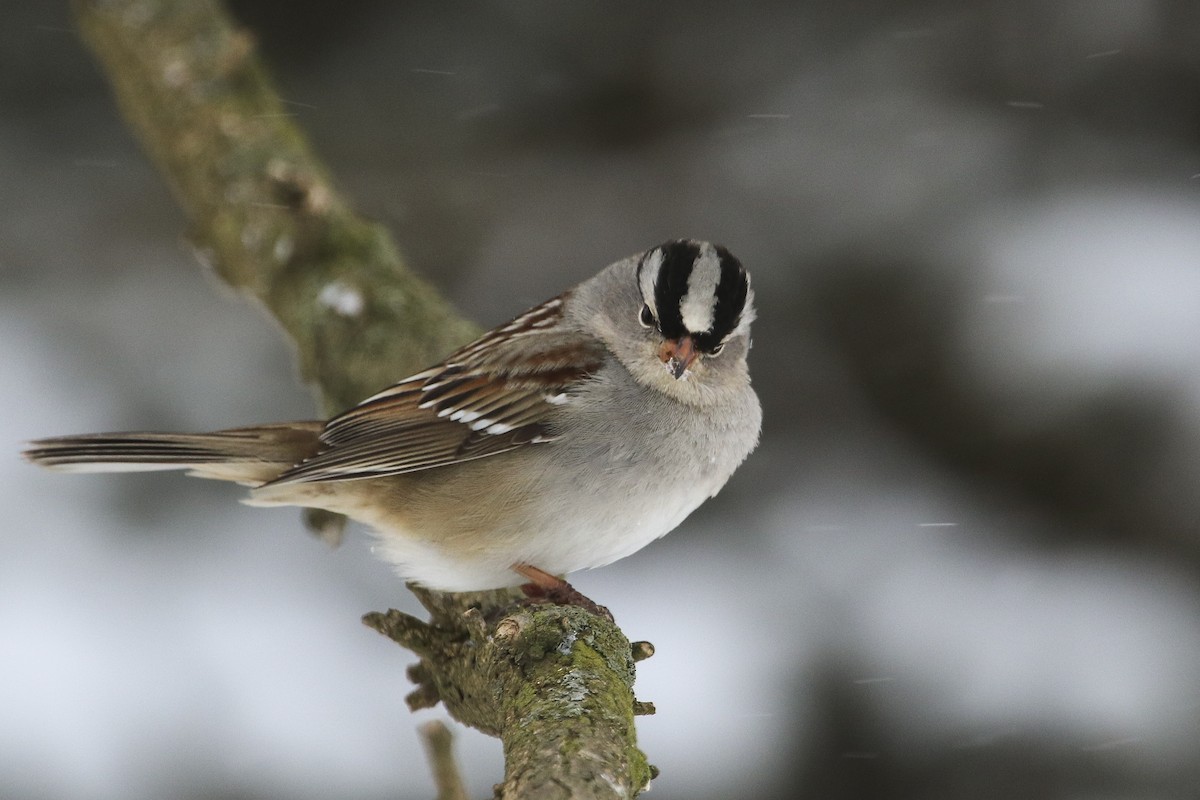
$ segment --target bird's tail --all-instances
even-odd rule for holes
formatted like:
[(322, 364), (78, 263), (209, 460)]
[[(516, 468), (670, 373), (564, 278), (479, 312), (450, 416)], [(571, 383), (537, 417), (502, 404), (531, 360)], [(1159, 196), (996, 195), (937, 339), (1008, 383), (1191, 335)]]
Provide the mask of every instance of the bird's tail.
[(271, 480), (287, 469), (317, 452), (323, 423), (304, 421), (233, 429), (201, 434), (136, 432), (130, 433), (105, 433), (49, 438), (30, 442), (23, 455), (30, 462), (53, 470), (67, 472), (108, 472), (186, 469), (190, 475), (230, 481), (255, 486)]

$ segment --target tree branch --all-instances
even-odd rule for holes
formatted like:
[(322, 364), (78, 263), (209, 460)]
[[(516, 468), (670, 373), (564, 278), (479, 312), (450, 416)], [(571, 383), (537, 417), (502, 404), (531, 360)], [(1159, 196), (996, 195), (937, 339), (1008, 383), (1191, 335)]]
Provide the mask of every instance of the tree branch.
[[(302, 376), (321, 388), (326, 412), (339, 410), (437, 359), (476, 333), (428, 283), (408, 271), (385, 229), (354, 214), (291, 119), (255, 54), (254, 38), (234, 25), (218, 3), (196, 0), (74, 0), (79, 29), (106, 71), (128, 124), (167, 181), (190, 222), (190, 235), (202, 257), (225, 281), (256, 299), (278, 320), (296, 345)], [(421, 656), (410, 673), (419, 685), (408, 701), (415, 710), (442, 701), (457, 719), (503, 739), (507, 778), (496, 790), (500, 797), (631, 797), (648, 784), (652, 769), (636, 746), (633, 716), (649, 708), (633, 699), (634, 650), (616, 625), (573, 607), (543, 606), (512, 611), (516, 595), (510, 591), (449, 595), (414, 589), (432, 617), (428, 624), (396, 611), (367, 615), (366, 622)]]
[(428, 365), (475, 334), (476, 328), (459, 317), (428, 283), (408, 271), (384, 227), (355, 215), (333, 185), (271, 85), (250, 34), (234, 26), (218, 4), (204, 0), (77, 1), (74, 5), (81, 32), (107, 72), (123, 116), (166, 180), (191, 224), (190, 235), (201, 255), (225, 281), (262, 302), (296, 343), (303, 377), (319, 385), (329, 412), (344, 409), (411, 370)]
[(453, 752), (453, 736), (448, 727), (438, 719), (421, 726), (420, 731), (433, 771), (438, 794), (436, 800), (468, 800), (469, 796), (458, 769)]
[[(568, 606), (544, 606), (511, 612), (511, 595), (503, 591), (450, 595), (411, 587), (431, 615), (429, 624), (396, 610), (366, 615), (363, 622), (421, 656), (409, 675), (419, 686), (407, 699), (414, 710), (441, 702), (460, 721), (503, 740), (507, 775), (496, 796), (504, 798), (598, 798), (631, 797), (647, 785), (654, 771), (635, 744), (634, 717), (636, 712), (650, 713), (633, 699), (634, 648), (615, 625), (582, 609)], [(495, 622), (489, 624), (487, 612), (501, 608)]]

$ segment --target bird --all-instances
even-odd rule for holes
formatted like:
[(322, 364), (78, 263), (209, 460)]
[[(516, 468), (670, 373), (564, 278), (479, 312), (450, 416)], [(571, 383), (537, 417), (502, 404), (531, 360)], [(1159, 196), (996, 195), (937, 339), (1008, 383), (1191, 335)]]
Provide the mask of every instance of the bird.
[(256, 506), (299, 506), (335, 512), (367, 525), (378, 541), (373, 550), (407, 580), (440, 592), (478, 591), (522, 585), (528, 595), (585, 605), (589, 602), (562, 577), (627, 557), (675, 528), (707, 499), (717, 494), (759, 442), (762, 414), (746, 365), (756, 309), (748, 272), (726, 247), (704, 241), (676, 239), (612, 263), (592, 277), (485, 333), (430, 367), (395, 383), (327, 421), (284, 422), (199, 433), (96, 433), (30, 441), (23, 455), (34, 464), (66, 473), (185, 469), (190, 475), (236, 482), (251, 487), (244, 502)]

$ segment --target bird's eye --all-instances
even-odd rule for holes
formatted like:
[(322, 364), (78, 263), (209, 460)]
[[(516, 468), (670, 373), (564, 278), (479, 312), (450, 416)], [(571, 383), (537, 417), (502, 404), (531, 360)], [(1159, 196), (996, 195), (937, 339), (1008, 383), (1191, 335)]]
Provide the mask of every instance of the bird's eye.
[(656, 322), (655, 318), (648, 304), (644, 304), (641, 309), (639, 316), (639, 321), (642, 326), (648, 328), (655, 326)]
[(713, 347), (710, 352), (710, 356), (716, 356), (720, 354), (725, 347), (725, 343), (720, 343)]

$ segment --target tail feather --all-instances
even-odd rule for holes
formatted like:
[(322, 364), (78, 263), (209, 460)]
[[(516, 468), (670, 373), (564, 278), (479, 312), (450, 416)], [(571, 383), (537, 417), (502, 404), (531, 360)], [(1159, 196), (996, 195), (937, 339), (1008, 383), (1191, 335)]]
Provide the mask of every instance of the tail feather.
[(316, 452), (323, 423), (314, 421), (277, 424), (233, 429), (201, 434), (182, 434), (141, 432), (92, 434), (50, 438), (30, 442), (23, 455), (30, 462), (56, 471), (73, 472), (107, 472), (187, 469), (193, 475), (255, 485), (267, 481)]

